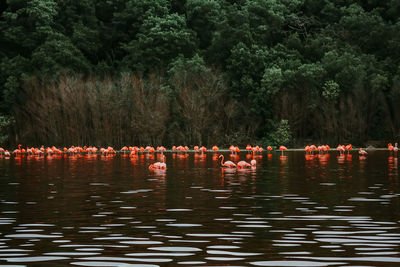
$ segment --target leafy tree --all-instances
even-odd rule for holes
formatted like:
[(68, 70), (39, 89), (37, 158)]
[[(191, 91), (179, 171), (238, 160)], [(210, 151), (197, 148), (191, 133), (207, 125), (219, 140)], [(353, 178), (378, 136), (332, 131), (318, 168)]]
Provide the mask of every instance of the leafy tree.
[(189, 0), (186, 4), (186, 18), (188, 27), (193, 30), (196, 34), (199, 41), (199, 45), (198, 45), (200, 49), (205, 49), (209, 47), (211, 43), (212, 37), (216, 30), (217, 25), (221, 18), (220, 13), (221, 5), (215, 0), (208, 1), (196, 0)]
[(121, 43), (126, 44), (135, 39), (141, 28), (145, 20), (151, 17), (159, 17), (161, 18), (167, 16), (169, 13), (170, 6), (168, 1), (164, 0), (157, 1), (147, 0), (142, 1), (132, 0), (122, 1), (121, 6), (113, 15), (112, 22), (113, 29), (115, 32), (114, 37), (116, 41)]
[(249, 24), (249, 28), (251, 33), (252, 43), (271, 46), (275, 44), (280, 40), (280, 36), (282, 32), (282, 27), (284, 23), (285, 19), (284, 14), (286, 8), (282, 1), (274, 0), (257, 0), (253, 1), (246, 1), (245, 8), (248, 18)]
[(193, 54), (195, 46), (194, 33), (187, 28), (184, 17), (176, 14), (172, 14), (165, 17), (150, 17), (144, 21), (137, 39), (132, 41), (124, 47), (129, 54), (124, 59), (125, 67), (140, 71), (146, 71), (153, 68), (162, 68), (167, 66), (169, 62), (180, 54), (187, 56), (191, 56)]
[(289, 145), (292, 140), (292, 136), (289, 123), (288, 120), (286, 120), (282, 119), (277, 125), (275, 130), (271, 135), (272, 142), (277, 146), (280, 145)]
[(237, 4), (229, 5), (231, 4), (224, 3), (221, 8), (220, 21), (216, 24), (216, 29), (212, 37), (211, 43), (206, 52), (206, 57), (207, 61), (214, 65), (225, 67), (227, 59), (229, 58), (233, 47), (240, 43), (247, 45), (251, 45), (251, 38), (248, 17), (247, 11), (243, 9)]

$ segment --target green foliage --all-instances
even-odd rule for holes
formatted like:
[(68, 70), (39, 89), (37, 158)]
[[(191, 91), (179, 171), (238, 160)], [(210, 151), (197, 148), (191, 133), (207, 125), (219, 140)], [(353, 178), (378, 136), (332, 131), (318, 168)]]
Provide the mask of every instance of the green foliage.
[(165, 17), (148, 17), (143, 23), (137, 36), (139, 38), (132, 41), (124, 47), (128, 53), (124, 60), (127, 67), (139, 71), (146, 71), (153, 68), (159, 68), (166, 67), (170, 61), (180, 54), (187, 56), (191, 56), (195, 47), (194, 33), (187, 28), (184, 17), (176, 14), (172, 14)]
[(187, 19), (186, 17), (188, 27), (193, 30), (196, 34), (199, 42), (199, 49), (206, 49), (210, 45), (213, 35), (216, 30), (217, 25), (221, 18), (220, 13), (220, 9), (221, 7), (218, 1), (212, 0), (207, 1), (201, 0), (188, 0), (186, 3), (186, 11)]
[(330, 80), (326, 82), (325, 83), (323, 87), (322, 95), (325, 99), (329, 101), (333, 101), (337, 99), (338, 98), (340, 94), (340, 90), (339, 85), (334, 81)]
[(231, 85), (233, 93), (238, 97), (247, 97), (250, 92), (254, 90), (257, 90), (260, 85), (260, 81), (262, 77), (265, 66), (268, 61), (269, 52), (265, 47), (260, 47), (255, 45), (250, 47), (246, 46), (244, 43), (240, 43), (233, 47), (232, 49), (230, 58), (228, 60), (227, 69), (230, 76)]
[[(288, 130), (297, 143), (304, 139), (344, 141), (355, 140), (361, 142), (370, 138), (392, 138), (399, 135), (400, 128), (399, 91), (400, 40), (399, 1), (267, 0), (156, 0), (111, 0), (107, 1), (89, 0), (7, 0), (0, 3), (0, 113), (16, 117), (15, 125), (23, 125), (19, 114), (34, 92), (27, 90), (30, 85), (44, 95), (55, 90), (55, 82), (66, 77), (91, 77), (100, 84), (109, 76), (111, 85), (98, 86), (99, 95), (90, 97), (105, 97), (109, 89), (119, 93), (112, 95), (116, 103), (129, 101), (119, 88), (121, 73), (130, 73), (142, 81), (142, 89), (159, 94), (168, 99), (169, 109), (159, 103), (161, 113), (168, 110), (169, 135), (163, 135), (162, 140), (188, 140), (205, 143), (220, 130), (221, 144), (230, 141), (246, 142), (261, 140), (276, 143), (285, 141), (282, 132)], [(157, 133), (163, 134), (164, 120), (156, 125), (157, 131), (151, 131), (151, 125), (143, 122), (144, 115), (131, 115), (133, 119), (140, 121), (153, 136)], [(191, 109), (183, 101), (198, 101), (199, 105)], [(147, 78), (151, 73), (165, 82), (156, 86), (154, 76)], [(286, 118), (290, 123), (290, 129), (283, 130)], [(41, 81), (41, 86), (31, 85), (32, 81)], [(145, 136), (137, 134), (135, 138), (145, 140)], [(202, 119), (192, 114), (202, 114)], [(141, 114), (148, 109), (137, 111)]]
[(267, 95), (274, 95), (281, 90), (282, 86), (284, 82), (285, 81), (283, 76), (282, 69), (278, 67), (272, 66), (273, 67), (266, 68), (264, 71), (263, 77), (261, 81), (261, 90)]
[(266, 140), (272, 142), (275, 146), (284, 145), (289, 145), (292, 140), (292, 135), (289, 124), (288, 120), (281, 120), (276, 126), (276, 128), (270, 135)]
[(120, 10), (116, 7), (116, 12), (114, 12), (112, 20), (112, 25), (115, 32), (115, 37), (118, 41), (126, 44), (135, 39), (139, 31), (145, 20), (151, 17), (159, 17), (161, 18), (167, 16), (169, 12), (169, 5), (168, 1), (164, 0), (155, 1), (153, 0), (145, 0), (141, 1), (133, 0), (128, 0), (122, 2)]
[(269, 45), (276, 43), (279, 39), (279, 37), (282, 33), (282, 28), (285, 19), (284, 14), (286, 7), (282, 1), (274, 0), (257, 0), (255, 1), (246, 1), (245, 7), (249, 21), (249, 27), (251, 34), (252, 39), (256, 44)]
[(8, 140), (9, 136), (9, 128), (14, 122), (13, 118), (9, 116), (0, 114), (0, 145), (4, 145), (7, 140)]

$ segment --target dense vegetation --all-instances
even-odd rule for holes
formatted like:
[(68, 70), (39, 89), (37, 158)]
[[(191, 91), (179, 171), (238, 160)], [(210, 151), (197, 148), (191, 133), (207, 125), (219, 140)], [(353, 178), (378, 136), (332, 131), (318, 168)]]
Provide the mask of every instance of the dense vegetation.
[(245, 144), (249, 143), (301, 145), (307, 142), (337, 143), (342, 142), (365, 143), (369, 140), (386, 140), (400, 138), (400, 1), (310, 0), (159, 0), (7, 0), (0, 3), (0, 142), (34, 145), (46, 144), (69, 145), (175, 144)]

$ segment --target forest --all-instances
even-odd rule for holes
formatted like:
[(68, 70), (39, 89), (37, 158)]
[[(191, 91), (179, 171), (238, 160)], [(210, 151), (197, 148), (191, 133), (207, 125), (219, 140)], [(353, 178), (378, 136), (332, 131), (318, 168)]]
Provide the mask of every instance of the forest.
[(359, 0), (86, 0), (2, 0), (0, 4), (0, 145), (11, 146), (18, 144), (33, 146), (48, 145), (112, 145), (118, 147), (125, 145), (210, 145), (247, 144), (300, 146), (311, 143), (352, 143), (358, 145), (371, 143), (382, 144), (400, 137), (400, 1)]

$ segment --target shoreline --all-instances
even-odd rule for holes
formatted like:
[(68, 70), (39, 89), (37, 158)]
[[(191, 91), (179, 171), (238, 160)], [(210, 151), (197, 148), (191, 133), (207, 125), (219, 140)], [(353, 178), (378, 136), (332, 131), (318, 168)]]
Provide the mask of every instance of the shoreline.
[[(53, 155), (57, 154), (61, 155), (88, 154), (124, 154), (129, 155), (131, 151), (116, 150), (113, 152), (109, 152), (107, 153), (99, 151), (93, 152), (76, 152), (72, 153), (70, 152), (60, 151), (63, 153), (51, 153), (43, 152), (42, 156), (43, 155)], [(158, 151), (151, 152), (145, 151), (136, 151), (135, 155), (136, 154), (149, 154), (172, 153), (176, 153), (180, 154), (191, 153), (195, 153), (202, 154), (201, 152), (194, 150), (188, 150), (184, 152), (176, 150), (171, 150), (166, 150), (162, 152)], [(306, 152), (304, 148), (289, 148), (283, 151), (278, 149), (275, 149), (271, 151), (265, 150), (261, 152), (257, 152), (256, 154), (266, 154), (276, 152), (280, 153), (291, 152)], [(202, 153), (219, 153), (221, 152), (223, 153), (232, 152), (228, 149), (220, 149), (217, 151), (208, 150)], [(369, 151), (391, 151), (387, 148), (364, 148), (364, 150)], [(340, 151), (335, 148), (331, 148), (321, 153), (319, 151), (315, 151), (314, 155), (319, 154), (323, 154), (327, 152), (331, 152)], [(13, 154), (30, 155), (38, 155), (33, 153), (23, 152), (15, 153), (9, 152)], [(350, 153), (353, 151), (357, 152), (361, 147), (353, 147), (353, 149), (349, 151)], [(238, 153), (241, 153), (251, 154), (253, 152), (249, 152), (244, 149)], [(4, 156), (4, 152), (0, 152), (0, 156)], [(342, 154), (346, 154), (349, 152), (345, 152)], [(309, 154), (311, 153), (306, 153)]]

